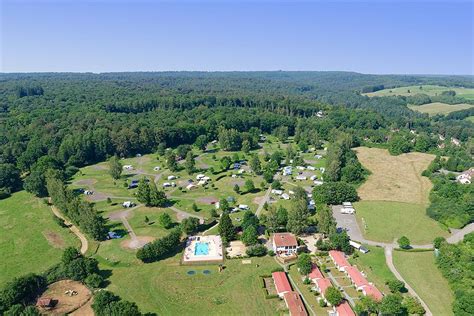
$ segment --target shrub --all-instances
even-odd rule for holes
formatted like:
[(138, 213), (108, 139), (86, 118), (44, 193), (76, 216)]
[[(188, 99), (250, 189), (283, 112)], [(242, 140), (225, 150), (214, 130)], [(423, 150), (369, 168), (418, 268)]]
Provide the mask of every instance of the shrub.
[(267, 254), (267, 248), (263, 245), (257, 245), (249, 247), (248, 247), (246, 251), (246, 254), (251, 257), (255, 256), (259, 256), (257, 257), (263, 256)]
[(272, 250), (268, 250), (268, 255), (273, 257), (274, 255), (275, 257), (275, 252)]
[(92, 288), (99, 288), (103, 282), (104, 281), (102, 276), (98, 275), (100, 274), (93, 273), (86, 277), (84, 281), (86, 285), (87, 285)]

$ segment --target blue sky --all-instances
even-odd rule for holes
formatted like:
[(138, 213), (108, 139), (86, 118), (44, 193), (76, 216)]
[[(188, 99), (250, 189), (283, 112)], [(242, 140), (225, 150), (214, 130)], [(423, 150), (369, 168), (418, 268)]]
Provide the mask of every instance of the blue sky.
[(293, 1), (289, 2), (277, 1), (117, 1), (107, 0), (97, 1), (65, 0), (47, 1), (2, 0), (1, 11), (0, 72), (55, 71), (94, 72), (123, 71), (205, 70), (209, 71), (242, 70), (343, 70), (367, 73), (455, 74), (474, 74), (473, 1)]

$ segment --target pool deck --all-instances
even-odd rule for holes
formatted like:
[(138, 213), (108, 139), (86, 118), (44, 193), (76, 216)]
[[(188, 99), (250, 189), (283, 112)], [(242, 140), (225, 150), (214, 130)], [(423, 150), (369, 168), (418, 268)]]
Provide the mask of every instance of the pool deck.
[[(190, 236), (186, 242), (186, 247), (184, 253), (182, 262), (185, 264), (187, 263), (210, 262), (223, 262), (223, 252), (222, 241), (219, 235), (209, 235), (207, 236)], [(208, 254), (196, 254), (196, 243), (208, 243)]]

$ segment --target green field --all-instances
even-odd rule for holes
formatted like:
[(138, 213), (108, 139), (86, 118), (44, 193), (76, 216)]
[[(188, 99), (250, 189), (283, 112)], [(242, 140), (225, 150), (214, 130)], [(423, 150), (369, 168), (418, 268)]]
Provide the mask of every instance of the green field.
[[(123, 298), (136, 302), (143, 312), (154, 312), (161, 315), (275, 315), (281, 303), (279, 299), (266, 300), (259, 275), (270, 274), (272, 269), (279, 267), (272, 257), (252, 258), (252, 264), (243, 265), (241, 260), (226, 260), (224, 272), (218, 273), (217, 265), (199, 266), (180, 266), (181, 253), (176, 256), (159, 262), (148, 264), (135, 263), (129, 267), (122, 267), (114, 268), (110, 278), (111, 284), (108, 288)], [(206, 269), (211, 271), (210, 275), (205, 275), (201, 272)], [(186, 273), (190, 270), (195, 270), (196, 274), (191, 276)]]
[(470, 116), (466, 118), (464, 119), (471, 122), (474, 123), (474, 116)]
[(356, 265), (359, 269), (367, 274), (368, 279), (374, 283), (378, 289), (386, 293), (389, 293), (389, 290), (385, 283), (386, 281), (396, 279), (395, 277), (386, 264), (386, 260), (383, 248), (379, 247), (371, 246), (366, 247), (370, 250), (367, 254), (361, 254), (356, 258), (350, 258), (349, 260), (352, 265)]
[(466, 99), (474, 99), (474, 88), (464, 88), (448, 87), (433, 85), (422, 85), (420, 90), (420, 85), (416, 86), (410, 86), (379, 90), (379, 91), (364, 94), (370, 97), (377, 96), (392, 96), (396, 95), (407, 96), (413, 96), (417, 94), (425, 94), (429, 96), (434, 96), (441, 95), (442, 92), (452, 90), (456, 92), (456, 96), (465, 98)]
[(424, 244), (431, 243), (435, 237), (440, 236), (448, 237), (448, 232), (442, 229), (439, 223), (429, 218), (425, 212), (425, 206), (418, 204), (397, 202), (385, 201), (362, 201), (355, 204), (357, 221), (365, 237), (370, 240), (386, 242), (392, 242), (405, 234), (413, 244)]
[(404, 278), (429, 307), (433, 315), (441, 315), (445, 316), (453, 314), (451, 310), (451, 305), (453, 301), (453, 295), (447, 280), (443, 276), (435, 264), (433, 252), (405, 252), (395, 251), (393, 255), (395, 265), (397, 269)]
[(429, 114), (430, 116), (438, 114), (446, 115), (452, 112), (472, 108), (470, 107), (474, 107), (474, 105), (470, 104), (457, 104), (453, 105), (439, 102), (433, 102), (435, 103), (430, 103), (422, 105), (417, 106), (413, 105), (409, 106), (410, 109), (416, 111), (423, 113)]
[(34, 197), (25, 191), (21, 191), (4, 200), (0, 200), (0, 272), (0, 286), (13, 278), (32, 272), (38, 273), (43, 271), (52, 265), (58, 262), (62, 254), (62, 249), (69, 246), (75, 246), (79, 247), (79, 240), (66, 228), (61, 228), (53, 219), (53, 215), (50, 207), (44, 204), (42, 200)]

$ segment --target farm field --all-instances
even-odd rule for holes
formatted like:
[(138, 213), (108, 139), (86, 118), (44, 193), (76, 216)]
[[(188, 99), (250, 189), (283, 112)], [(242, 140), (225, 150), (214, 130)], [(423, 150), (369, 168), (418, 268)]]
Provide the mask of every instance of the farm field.
[[(219, 273), (216, 265), (198, 266), (179, 266), (180, 254), (159, 262), (148, 264), (135, 264), (129, 267), (120, 267), (114, 268), (110, 281), (109, 289), (123, 298), (136, 302), (143, 312), (154, 312), (160, 315), (238, 315), (275, 315), (281, 303), (279, 299), (266, 299), (259, 276), (272, 273), (270, 272), (278, 266), (272, 257), (252, 258), (252, 264), (242, 264), (242, 261), (237, 259), (225, 261), (225, 268), (223, 272)], [(188, 275), (187, 271), (195, 271), (195, 275)], [(204, 269), (211, 272), (207, 275), (203, 274)]]
[(367, 239), (390, 243), (404, 235), (408, 237), (413, 244), (427, 244), (432, 242), (434, 238), (440, 236), (446, 237), (450, 234), (441, 228), (440, 224), (426, 215), (426, 206), (421, 204), (386, 201), (363, 201), (355, 203), (357, 220), (362, 232)]
[(363, 94), (370, 97), (379, 96), (392, 96), (396, 95), (405, 96), (412, 96), (418, 94), (425, 94), (429, 96), (435, 96), (440, 95), (443, 91), (447, 91), (451, 90), (456, 92), (456, 96), (462, 97), (468, 99), (474, 99), (474, 88), (465, 88), (449, 87), (433, 85), (422, 85), (420, 90), (420, 85), (415, 86), (409, 86), (387, 89), (380, 90), (375, 92)]
[(383, 149), (362, 147), (355, 148), (360, 163), (371, 172), (366, 182), (359, 187), (358, 192), (361, 200), (393, 201), (422, 204), (425, 205), (428, 203), (428, 195), (432, 185), (429, 179), (420, 175), (435, 157), (434, 155), (419, 153), (409, 153), (396, 156), (391, 156), (387, 150)]
[(361, 254), (356, 258), (351, 257), (349, 260), (350, 263), (357, 266), (359, 270), (365, 272), (367, 275), (368, 279), (372, 281), (376, 286), (380, 290), (386, 293), (390, 292), (386, 284), (385, 283), (386, 281), (395, 279), (395, 277), (386, 264), (384, 249), (380, 247), (368, 246), (369, 252), (365, 254)]
[(474, 106), (473, 104), (456, 104), (452, 105), (444, 103), (438, 102), (433, 102), (435, 103), (431, 103), (420, 105), (419, 106), (413, 105), (409, 106), (410, 109), (416, 111), (423, 113), (429, 114), (430, 116), (438, 114), (442, 114), (443, 115), (448, 114), (452, 112), (461, 110), (468, 109)]
[(0, 258), (0, 286), (13, 278), (29, 273), (38, 273), (44, 271), (52, 265), (58, 262), (62, 254), (62, 250), (69, 246), (75, 246), (79, 247), (79, 239), (66, 228), (62, 228), (53, 220), (53, 214), (49, 206), (45, 205), (42, 200), (34, 197), (25, 191), (14, 193), (11, 197), (0, 201)]
[(434, 315), (453, 315), (451, 308), (453, 300), (453, 294), (446, 279), (442, 275), (440, 271), (435, 264), (435, 260), (433, 252), (408, 252), (394, 251), (393, 257), (396, 268), (407, 282), (413, 287), (416, 292), (430, 308)]
[(429, 202), (428, 198), (432, 185), (428, 178), (421, 176), (422, 171), (426, 169), (434, 157), (433, 155), (418, 153), (410, 153), (397, 156), (392, 156), (384, 149), (360, 147), (355, 149), (358, 157), (363, 166), (371, 172), (366, 182), (359, 187), (358, 191), (361, 201), (355, 204), (357, 221), (362, 232), (367, 239), (389, 243), (404, 235), (408, 237), (413, 244), (429, 244), (437, 236), (445, 236), (449, 235), (438, 223), (426, 215), (426, 208)]

